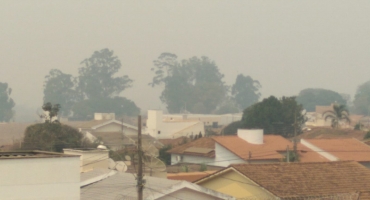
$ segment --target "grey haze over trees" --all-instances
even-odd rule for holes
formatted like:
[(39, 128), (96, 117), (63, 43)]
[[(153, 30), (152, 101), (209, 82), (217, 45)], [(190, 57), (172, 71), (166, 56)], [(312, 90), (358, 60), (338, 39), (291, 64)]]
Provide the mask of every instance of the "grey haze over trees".
[[(241, 128), (245, 128), (254, 129), (254, 128), (263, 129), (265, 134), (276, 134), (281, 135), (284, 137), (289, 137), (293, 136), (294, 132), (294, 124), (296, 124), (297, 134), (301, 133), (302, 128), (306, 120), (306, 119), (303, 113), (303, 107), (295, 101), (295, 97), (283, 97), (279, 99), (273, 96), (268, 97), (259, 102), (249, 107), (244, 110), (243, 115), (241, 122)], [(235, 130), (235, 127), (230, 127), (231, 130)], [(239, 124), (233, 124), (234, 126)]]
[(368, 81), (359, 86), (356, 92), (355, 97), (353, 103), (353, 112), (357, 114), (366, 115), (370, 115), (370, 81)]
[(15, 105), (15, 103), (13, 99), (10, 96), (12, 92), (12, 89), (7, 85), (9, 84), (5, 83), (0, 82), (0, 122), (8, 122), (14, 117), (15, 113), (13, 109)]
[(333, 107), (333, 111), (327, 111), (323, 113), (323, 116), (325, 120), (331, 120), (331, 126), (336, 129), (339, 128), (340, 122), (343, 122), (350, 123), (351, 121), (349, 117), (350, 114), (348, 110), (345, 105), (334, 104)]
[(150, 83), (153, 87), (161, 85), (164, 87), (160, 97), (161, 101), (167, 105), (167, 109), (169, 113), (178, 113), (187, 111), (193, 113), (199, 113), (208, 114), (213, 112), (224, 100), (227, 95), (227, 87), (223, 81), (224, 75), (220, 73), (219, 69), (215, 62), (204, 56), (200, 58), (194, 57), (180, 61), (177, 60), (177, 55), (170, 53), (162, 53), (154, 63), (154, 68), (152, 68), (154, 75), (152, 82)]
[(328, 106), (334, 103), (342, 104), (344, 105), (348, 102), (344, 99), (342, 95), (334, 91), (324, 89), (314, 88), (308, 88), (303, 90), (302, 90), (297, 97), (296, 100), (299, 104), (302, 104), (304, 109), (309, 112), (314, 112), (316, 106)]
[(73, 112), (73, 119), (84, 120), (92, 119), (95, 112), (113, 112), (120, 116), (124, 115), (131, 116), (136, 115), (141, 111), (134, 102), (119, 95), (126, 89), (132, 86), (132, 80), (127, 76), (117, 76), (117, 74), (122, 67), (121, 63), (117, 56), (114, 56), (114, 51), (107, 49), (103, 49), (95, 52), (89, 58), (85, 59), (80, 63), (84, 66), (79, 68), (79, 76), (77, 77), (64, 73), (57, 69), (51, 70), (48, 76), (45, 77), (44, 92), (44, 102), (50, 102), (61, 105), (61, 115), (65, 117), (71, 117)]
[(239, 74), (236, 79), (235, 83), (232, 87), (232, 89), (231, 93), (240, 110), (244, 110), (246, 108), (250, 106), (258, 101), (261, 95), (259, 91), (260, 87), (261, 89), (261, 85), (258, 80), (254, 80), (249, 76), (244, 76), (243, 74)]
[(66, 117), (70, 116), (72, 112), (72, 108), (75, 103), (82, 100), (82, 95), (77, 92), (75, 86), (77, 80), (72, 75), (63, 73), (63, 72), (57, 69), (52, 69), (46, 77), (45, 75), (44, 90), (44, 104), (48, 102), (61, 105), (60, 114), (61, 116)]

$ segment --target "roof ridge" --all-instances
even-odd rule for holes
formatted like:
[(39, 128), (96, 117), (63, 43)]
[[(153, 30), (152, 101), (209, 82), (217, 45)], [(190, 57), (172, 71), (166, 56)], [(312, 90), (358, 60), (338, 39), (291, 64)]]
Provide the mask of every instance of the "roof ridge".
[(272, 165), (305, 165), (320, 164), (324, 164), (324, 163), (328, 164), (345, 163), (358, 163), (358, 162), (350, 160), (338, 160), (340, 161), (335, 161), (317, 162), (284, 162), (270, 163), (252, 164), (244, 163), (236, 164), (232, 164), (228, 167), (239, 166), (256, 165), (265, 165), (263, 166)]

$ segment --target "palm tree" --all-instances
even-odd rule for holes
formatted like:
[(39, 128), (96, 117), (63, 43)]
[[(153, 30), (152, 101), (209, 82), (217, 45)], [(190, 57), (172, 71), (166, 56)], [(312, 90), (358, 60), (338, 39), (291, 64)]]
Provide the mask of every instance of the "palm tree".
[(334, 104), (333, 106), (333, 110), (324, 112), (323, 114), (325, 121), (329, 119), (331, 119), (331, 125), (333, 128), (337, 128), (339, 127), (339, 123), (340, 121), (344, 121), (350, 123), (349, 112), (346, 107), (347, 106), (343, 105)]

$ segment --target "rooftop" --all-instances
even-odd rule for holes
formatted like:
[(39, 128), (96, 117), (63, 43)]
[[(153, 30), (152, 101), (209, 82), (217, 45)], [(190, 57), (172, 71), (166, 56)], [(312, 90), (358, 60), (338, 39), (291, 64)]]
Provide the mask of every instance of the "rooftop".
[(191, 182), (198, 180), (215, 172), (217, 171), (204, 171), (202, 172), (192, 172), (174, 173), (167, 173), (167, 179), (176, 180), (183, 180)]
[[(200, 156), (211, 157), (211, 158), (215, 157), (214, 150), (215, 148), (215, 142), (213, 138), (214, 137), (202, 137), (202, 138), (194, 140), (195, 141), (188, 142), (184, 144), (171, 149), (168, 152), (167, 150), (168, 153), (179, 154), (196, 155)], [(201, 148), (212, 149), (213, 151), (208, 151), (205, 153), (199, 153), (190, 151), (186, 151), (189, 149), (193, 149), (196, 148)]]
[(356, 139), (352, 138), (342, 138), (338, 139), (306, 139), (304, 140), (335, 156), (336, 157), (340, 160), (351, 160), (361, 162), (370, 162), (370, 146)]
[[(338, 161), (336, 162), (295, 163), (254, 164), (240, 164), (230, 165), (230, 167), (224, 170), (234, 169), (253, 181), (260, 186), (279, 197), (284, 198), (298, 199), (298, 197), (321, 196), (341, 194), (348, 194), (357, 193), (361, 191), (370, 191), (370, 170), (358, 163), (353, 161)], [(198, 181), (196, 182), (203, 181), (209, 178), (215, 177), (215, 173)], [(364, 192), (363, 196), (367, 196)], [(223, 172), (222, 171), (216, 172), (217, 173)]]
[(3, 159), (17, 159), (36, 158), (46, 158), (65, 157), (79, 157), (79, 155), (69, 155), (61, 153), (52, 152), (38, 151), (14, 151), (10, 152), (0, 152), (0, 160)]

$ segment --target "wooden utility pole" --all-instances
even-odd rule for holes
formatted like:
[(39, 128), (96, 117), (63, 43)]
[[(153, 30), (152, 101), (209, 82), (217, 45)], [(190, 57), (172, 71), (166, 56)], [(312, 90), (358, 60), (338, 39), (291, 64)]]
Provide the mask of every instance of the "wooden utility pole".
[(141, 117), (139, 114), (138, 119), (138, 167), (137, 180), (137, 184), (138, 200), (143, 200), (143, 171), (142, 154), (142, 146), (141, 129)]

